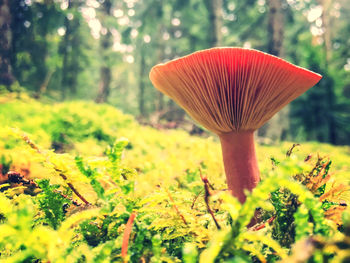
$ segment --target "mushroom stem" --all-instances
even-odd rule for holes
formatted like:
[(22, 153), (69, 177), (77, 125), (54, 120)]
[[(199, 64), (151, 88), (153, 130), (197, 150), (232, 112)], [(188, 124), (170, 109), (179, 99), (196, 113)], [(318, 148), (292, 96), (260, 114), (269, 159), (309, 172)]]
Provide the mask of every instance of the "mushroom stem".
[(251, 191), (254, 189), (260, 180), (260, 176), (259, 172), (254, 143), (254, 131), (245, 131), (241, 132), (232, 132), (221, 134), (219, 135), (221, 143), (224, 164), (228, 188), (234, 196), (238, 198), (241, 203), (244, 203), (246, 199), (246, 195), (244, 193), (244, 189)]

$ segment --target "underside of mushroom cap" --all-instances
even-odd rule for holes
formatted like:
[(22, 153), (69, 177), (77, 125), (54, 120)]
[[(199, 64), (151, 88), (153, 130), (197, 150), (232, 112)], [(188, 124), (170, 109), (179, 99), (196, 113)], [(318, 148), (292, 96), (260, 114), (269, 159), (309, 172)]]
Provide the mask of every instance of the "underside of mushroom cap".
[(235, 131), (242, 131), (255, 130), (260, 127), (282, 108), (314, 85), (321, 79), (320, 75), (308, 70), (294, 65), (277, 57), (256, 50), (239, 48), (231, 48), (214, 48), (196, 52), (187, 56), (154, 66), (150, 73), (150, 78), (154, 86), (174, 100), (194, 119), (209, 130), (217, 134)]

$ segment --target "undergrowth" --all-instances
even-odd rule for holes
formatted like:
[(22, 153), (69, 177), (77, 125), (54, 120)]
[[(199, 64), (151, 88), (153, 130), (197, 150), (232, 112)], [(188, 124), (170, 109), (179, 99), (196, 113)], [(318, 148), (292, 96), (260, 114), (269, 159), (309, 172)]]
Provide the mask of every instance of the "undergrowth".
[[(299, 148), (294, 148), (283, 155), (279, 154), (271, 158), (272, 164), (262, 168), (262, 181), (242, 205), (226, 191), (219, 169), (214, 170), (212, 160), (203, 158), (195, 161), (186, 159), (186, 151), (199, 150), (188, 148), (192, 136), (183, 142), (183, 133), (176, 133), (180, 140), (174, 141), (173, 137), (153, 139), (156, 143), (150, 144), (148, 135), (157, 133), (145, 127), (144, 146), (133, 133), (131, 126), (140, 132), (140, 128), (128, 117), (121, 115), (122, 122), (106, 128), (107, 123), (87, 121), (88, 126), (100, 125), (103, 136), (89, 133), (95, 128), (75, 134), (73, 126), (66, 142), (72, 146), (53, 151), (48, 149), (52, 148), (55, 138), (50, 131), (38, 131), (46, 137), (28, 135), (21, 130), (3, 128), (1, 135), (8, 140), (1, 146), (5, 153), (1, 156), (0, 205), (0, 262), (182, 262), (189, 263), (204, 262), (348, 262), (350, 255), (350, 215), (347, 211), (347, 183), (331, 173), (332, 162), (326, 157), (300, 155)], [(186, 167), (180, 166), (181, 159), (177, 161), (181, 170), (169, 170), (179, 155), (172, 156), (168, 164), (152, 161), (149, 156), (158, 152), (166, 153), (170, 149), (181, 149)], [(77, 151), (62, 154), (62, 149), (76, 149), (75, 143), (80, 140), (91, 143), (91, 138), (102, 143), (97, 146), (105, 149), (95, 156)], [(113, 129), (121, 130), (127, 125), (131, 140), (120, 137), (114, 140)], [(71, 118), (69, 108), (74, 104), (70, 103), (62, 113), (61, 118)], [(44, 121), (40, 118), (37, 124), (46, 121), (51, 124), (51, 112), (46, 112)], [(17, 161), (25, 156), (31, 163), (24, 166)], [(102, 116), (106, 109), (94, 106)], [(76, 117), (83, 118), (81, 112), (75, 108)], [(209, 149), (212, 142), (205, 144), (203, 139), (203, 145)], [(25, 108), (24, 104), (18, 101), (19, 108)], [(38, 138), (42, 143), (37, 144), (33, 138)], [(31, 112), (36, 119), (36, 109)]]

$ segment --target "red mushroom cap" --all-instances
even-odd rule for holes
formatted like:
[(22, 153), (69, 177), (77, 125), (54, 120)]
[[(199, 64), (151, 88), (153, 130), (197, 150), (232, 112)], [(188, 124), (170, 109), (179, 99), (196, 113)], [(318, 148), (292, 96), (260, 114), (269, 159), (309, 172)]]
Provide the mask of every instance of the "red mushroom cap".
[(214, 48), (196, 52), (187, 56), (154, 66), (150, 73), (150, 78), (155, 87), (176, 101), (193, 118), (209, 130), (219, 134), (235, 131), (253, 131), (260, 127), (282, 108), (314, 85), (321, 79), (321, 75), (294, 65), (284, 60), (257, 50), (225, 47), (226, 48)]

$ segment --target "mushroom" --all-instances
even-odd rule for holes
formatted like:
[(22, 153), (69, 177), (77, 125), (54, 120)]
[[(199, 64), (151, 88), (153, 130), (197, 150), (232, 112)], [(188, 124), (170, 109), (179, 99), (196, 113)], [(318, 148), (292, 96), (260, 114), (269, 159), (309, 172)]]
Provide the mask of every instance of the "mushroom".
[(225, 47), (203, 50), (153, 67), (150, 73), (150, 80), (156, 88), (173, 99), (195, 120), (206, 128), (219, 136), (222, 148), (223, 159), (228, 188), (241, 203), (245, 202), (246, 196), (243, 189), (251, 191), (258, 184), (260, 177), (254, 143), (254, 131), (258, 129), (286, 105), (313, 86), (321, 79), (321, 75), (294, 65), (284, 60), (257, 50)]

